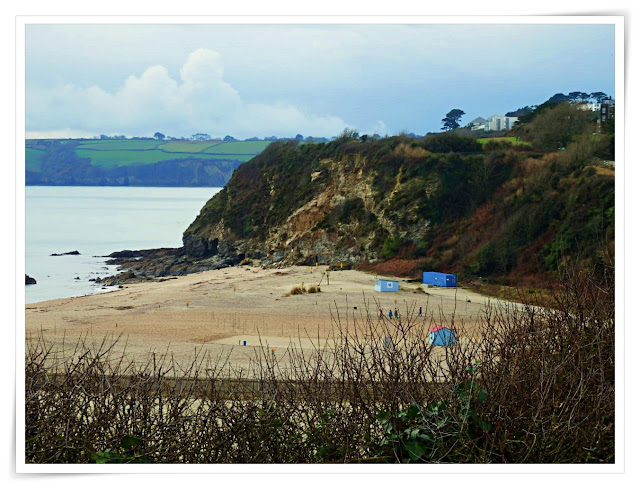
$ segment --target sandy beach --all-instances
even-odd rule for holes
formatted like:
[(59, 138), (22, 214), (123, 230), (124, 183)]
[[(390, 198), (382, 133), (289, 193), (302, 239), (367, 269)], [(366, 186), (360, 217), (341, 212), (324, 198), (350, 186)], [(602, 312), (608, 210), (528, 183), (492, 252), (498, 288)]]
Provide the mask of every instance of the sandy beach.
[[(455, 310), (456, 325), (461, 339), (482, 336), (478, 319), (489, 298), (462, 288), (429, 288), (422, 284), (399, 279), (400, 291), (378, 293), (374, 289), (374, 276), (360, 271), (344, 270), (330, 272), (327, 284), (326, 267), (299, 267), (268, 269), (254, 267), (234, 267), (173, 278), (163, 281), (127, 285), (122, 289), (95, 295), (55, 300), (26, 305), (25, 324), (27, 342), (42, 339), (56, 350), (70, 352), (81, 336), (87, 344), (99, 345), (104, 339), (120, 337), (116, 350), (125, 352), (128, 358), (145, 363), (151, 354), (168, 355), (185, 364), (194, 358), (196, 352), (225, 357), (234, 365), (243, 365), (265, 349), (280, 356), (293, 341), (298, 348), (311, 349), (334, 335), (339, 323), (343, 328), (359, 324), (368, 316), (378, 321), (380, 308), (388, 321), (388, 311), (397, 308), (402, 317), (416, 316), (422, 306), (424, 326), (450, 322)], [(301, 284), (305, 286), (320, 285), (321, 292), (312, 294), (288, 295), (293, 287)]]

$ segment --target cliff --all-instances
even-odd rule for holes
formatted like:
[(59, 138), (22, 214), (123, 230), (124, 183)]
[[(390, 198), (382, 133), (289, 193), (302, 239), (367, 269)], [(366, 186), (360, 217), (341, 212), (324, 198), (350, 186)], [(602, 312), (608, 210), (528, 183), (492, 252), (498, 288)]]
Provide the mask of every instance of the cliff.
[(562, 150), (548, 151), (547, 125), (533, 124), (519, 128), (523, 138), (531, 139), (527, 145), (500, 138), (484, 142), (448, 133), (418, 139), (402, 136), (373, 140), (363, 137), (357, 140), (345, 135), (329, 143), (274, 142), (259, 155), (237, 167), (224, 189), (210, 199), (183, 235), (183, 247), (173, 250), (150, 250), (113, 255), (113, 262), (139, 276), (154, 277), (183, 274), (245, 263), (265, 266), (294, 264), (357, 267), (375, 272), (418, 277), (421, 270), (436, 270), (461, 274), (463, 279), (487, 278), (492, 281), (546, 286), (566, 260), (613, 263), (614, 246), (615, 201), (614, 135), (595, 133), (596, 128), (584, 123)]
[(475, 140), (440, 134), (418, 140), (399, 136), (370, 142), (343, 138), (324, 144), (273, 143), (261, 154), (240, 166), (224, 189), (212, 198), (183, 235), (183, 254), (194, 259), (229, 264), (251, 261), (257, 264), (338, 264), (367, 267), (382, 271), (411, 274), (429, 268), (460, 273), (467, 276), (516, 277), (551, 274), (566, 258), (594, 259), (613, 249), (614, 197), (614, 172), (595, 156), (598, 151), (569, 146), (564, 153), (542, 153), (525, 146), (482, 148)]
[(305, 264), (344, 262), (356, 265), (364, 260), (379, 260), (383, 255), (384, 244), (395, 240), (417, 244), (431, 226), (439, 198), (446, 186), (446, 167), (464, 163), (459, 155), (439, 156), (393, 138), (365, 144), (344, 140), (318, 145), (297, 145), (293, 143), (276, 143), (237, 170), (225, 189), (207, 203), (196, 220), (184, 233), (183, 240), (187, 254), (200, 257), (219, 255), (273, 262)]

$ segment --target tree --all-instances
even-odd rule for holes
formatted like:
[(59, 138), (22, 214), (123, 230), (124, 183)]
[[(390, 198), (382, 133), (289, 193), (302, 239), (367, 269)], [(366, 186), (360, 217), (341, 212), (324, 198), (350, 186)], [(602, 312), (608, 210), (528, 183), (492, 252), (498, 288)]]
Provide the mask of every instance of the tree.
[(568, 96), (569, 101), (575, 102), (580, 101), (584, 101), (588, 99), (589, 99), (590, 95), (588, 93), (577, 91), (573, 91), (575, 92), (570, 92)]
[(535, 146), (542, 149), (554, 151), (567, 146), (576, 136), (585, 133), (592, 132), (594, 128), (590, 128), (589, 113), (579, 109), (572, 105), (567, 103), (561, 103), (554, 107), (537, 114), (533, 121), (529, 123), (526, 129), (528, 139), (532, 141)]
[(442, 129), (447, 131), (455, 129), (460, 127), (459, 121), (464, 114), (465, 116), (465, 112), (459, 109), (453, 109), (447, 113), (444, 119), (442, 119), (443, 125)]
[(193, 135), (192, 134), (192, 139), (196, 141), (204, 141), (211, 140), (211, 136), (209, 134), (203, 133), (197, 133)]
[(568, 96), (562, 93), (556, 93), (556, 94), (549, 98), (547, 102), (554, 102), (559, 103), (563, 102), (568, 101)]
[(357, 129), (350, 128), (346, 127), (336, 138), (338, 140), (345, 141), (345, 142), (353, 139), (357, 139), (359, 138), (359, 134), (357, 130)]
[(594, 92), (590, 94), (590, 98), (600, 103), (601, 102), (603, 98), (608, 97), (606, 96), (608, 95), (603, 92)]
[(505, 116), (510, 117), (521, 117), (532, 112), (535, 108), (535, 106), (526, 106), (518, 109), (517, 110), (505, 113)]
[(157, 132), (154, 134), (154, 138), (159, 140), (163, 140), (165, 139), (165, 135), (159, 132)]

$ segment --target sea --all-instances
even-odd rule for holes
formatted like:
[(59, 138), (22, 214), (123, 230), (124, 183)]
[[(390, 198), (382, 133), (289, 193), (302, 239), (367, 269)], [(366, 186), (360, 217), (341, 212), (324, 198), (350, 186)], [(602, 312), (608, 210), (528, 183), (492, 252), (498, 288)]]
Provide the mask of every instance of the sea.
[[(108, 291), (113, 288), (105, 288), (89, 280), (116, 274), (116, 266), (106, 265), (107, 255), (115, 251), (147, 249), (165, 247), (180, 247), (183, 232), (195, 219), (206, 202), (222, 188), (72, 187), (27, 186), (25, 192), (25, 273), (36, 280), (38, 284), (25, 286), (25, 304), (54, 299), (80, 296)], [(63, 255), (76, 250), (80, 255)]]

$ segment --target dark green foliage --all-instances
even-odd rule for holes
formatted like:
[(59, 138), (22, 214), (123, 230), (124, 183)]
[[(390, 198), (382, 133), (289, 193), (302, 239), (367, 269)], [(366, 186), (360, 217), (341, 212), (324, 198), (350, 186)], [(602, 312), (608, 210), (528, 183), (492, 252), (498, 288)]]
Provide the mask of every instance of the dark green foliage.
[(141, 437), (127, 435), (122, 440), (118, 449), (114, 451), (110, 448), (90, 454), (92, 460), (97, 464), (117, 464), (140, 463), (152, 463), (152, 461), (145, 455), (137, 453), (142, 443)]
[(531, 113), (534, 109), (533, 108), (529, 106), (525, 106), (518, 109), (514, 111), (507, 112), (506, 111), (505, 116), (510, 117), (516, 117), (521, 118), (527, 114)]
[[(594, 150), (594, 156), (606, 160), (615, 161), (615, 136), (613, 132), (610, 133), (604, 134), (599, 136), (596, 146)], [(614, 119), (610, 119), (603, 124), (603, 126), (610, 122), (613, 126)], [(604, 133), (604, 127), (603, 130)]]
[(612, 179), (605, 178), (592, 174), (587, 167), (582, 173), (588, 178), (582, 177), (566, 199), (566, 205), (562, 212), (562, 220), (554, 239), (551, 243), (545, 246), (540, 256), (548, 270), (555, 270), (564, 259), (569, 256), (594, 257), (597, 252), (593, 247), (593, 243), (606, 243), (612, 239), (615, 225), (614, 196), (614, 183)]
[(602, 132), (605, 134), (611, 134), (611, 135), (615, 134), (615, 118), (609, 118), (602, 123)]
[(384, 242), (382, 247), (381, 256), (387, 259), (397, 254), (400, 248), (400, 239), (397, 237), (388, 237)]
[(460, 127), (459, 121), (465, 113), (465, 112), (460, 109), (453, 109), (446, 114), (445, 118), (441, 119), (443, 124), (442, 129), (447, 131), (455, 129)]
[(524, 130), (524, 138), (532, 142), (533, 146), (541, 149), (554, 151), (565, 147), (579, 135), (588, 132), (588, 125), (592, 123), (590, 114), (568, 103), (560, 103), (560, 104), (536, 114), (535, 118), (530, 122)]
[(478, 152), (483, 150), (482, 145), (473, 138), (469, 137), (462, 137), (454, 134), (444, 133), (440, 134), (427, 136), (419, 141), (419, 145), (423, 148), (433, 153), (466, 152)]
[[(477, 409), (486, 401), (488, 394), (486, 389), (482, 390), (472, 378), (458, 384), (453, 391), (454, 395), (451, 400), (443, 399), (425, 405), (413, 404), (401, 410), (378, 410), (376, 418), (383, 430), (383, 437), (379, 442), (381, 455), (386, 462), (420, 463), (439, 461), (443, 462), (456, 460), (474, 462), (474, 457), (464, 450), (469, 442), (476, 444), (480, 443), (484, 433), (492, 430), (492, 425), (481, 418)], [(472, 366), (467, 369), (472, 375), (475, 371)]]
[(532, 111), (525, 114), (519, 117), (518, 124), (522, 126), (523, 125), (528, 123), (532, 121), (539, 115), (544, 112), (557, 106), (560, 102), (547, 101), (537, 107)]

